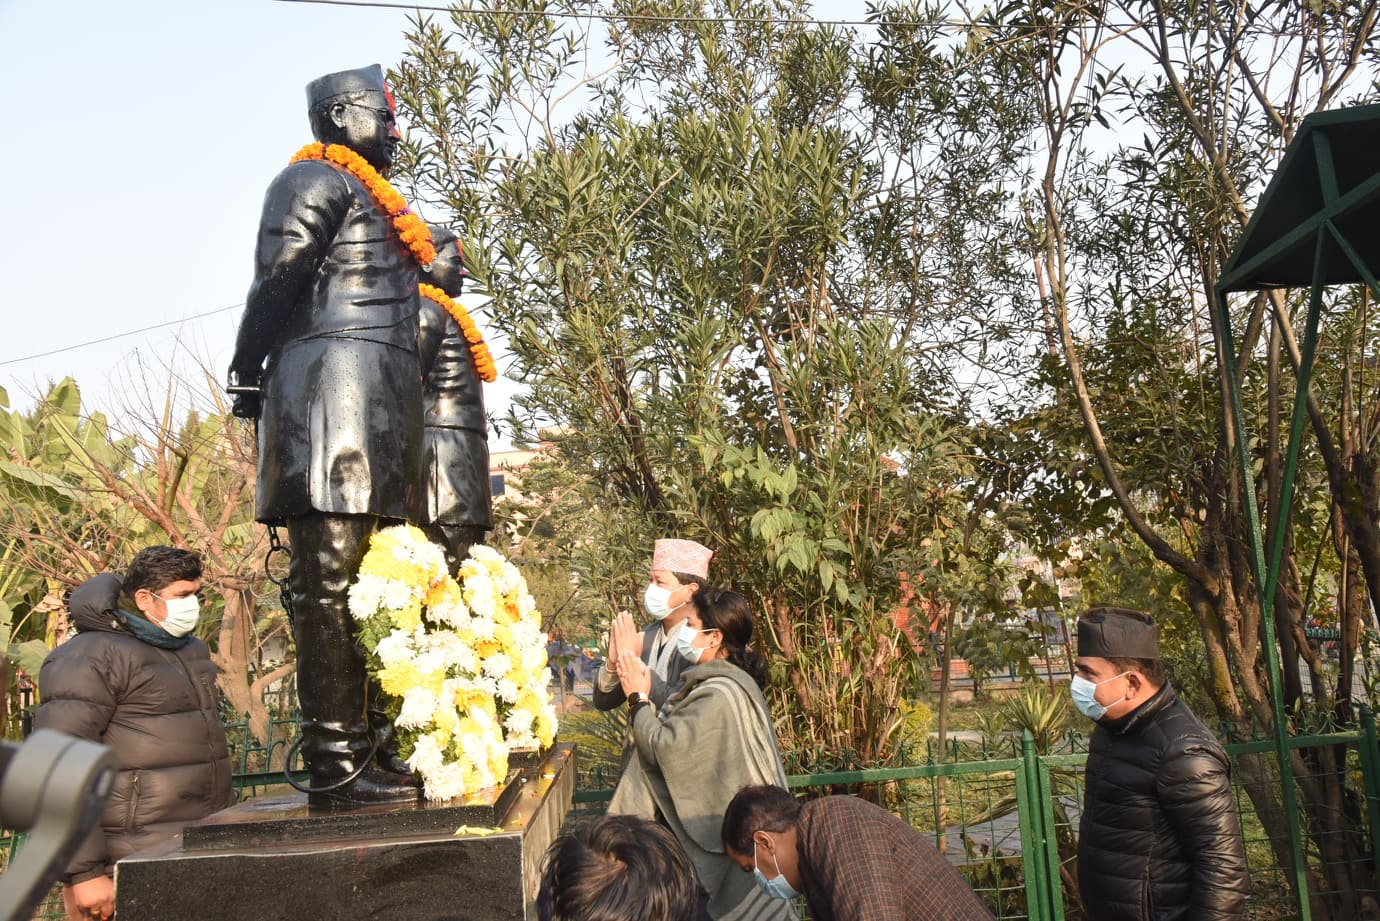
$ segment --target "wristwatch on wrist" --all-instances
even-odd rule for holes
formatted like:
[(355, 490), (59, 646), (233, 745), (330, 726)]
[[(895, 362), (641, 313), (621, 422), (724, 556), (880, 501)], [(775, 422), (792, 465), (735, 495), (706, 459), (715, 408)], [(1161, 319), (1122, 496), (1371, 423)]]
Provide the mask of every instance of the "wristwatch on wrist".
[(627, 695), (627, 702), (630, 709), (634, 709), (650, 702), (648, 698), (640, 692), (635, 691)]

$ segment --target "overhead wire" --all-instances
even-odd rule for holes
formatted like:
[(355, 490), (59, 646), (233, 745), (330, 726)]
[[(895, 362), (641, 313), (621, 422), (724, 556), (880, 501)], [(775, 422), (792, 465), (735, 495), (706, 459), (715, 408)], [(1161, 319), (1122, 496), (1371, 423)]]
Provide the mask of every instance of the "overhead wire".
[(442, 4), (414, 3), (391, 3), (380, 0), (276, 0), (280, 2), (398, 10), (402, 11), (453, 12), (464, 15), (493, 16), (533, 16), (587, 20), (592, 19), (622, 22), (673, 23), (716, 23), (720, 24), (840, 26), (877, 28), (884, 25), (968, 27), (973, 24), (966, 20), (946, 18), (903, 20), (831, 20), (772, 17), (694, 16), (606, 13), (556, 10), (490, 9)]
[(210, 310), (205, 312), (106, 336), (14, 359), (0, 360), (0, 367), (38, 359), (112, 341), (130, 336), (175, 326), (209, 317), (245, 306), (244, 301), (236, 304)]

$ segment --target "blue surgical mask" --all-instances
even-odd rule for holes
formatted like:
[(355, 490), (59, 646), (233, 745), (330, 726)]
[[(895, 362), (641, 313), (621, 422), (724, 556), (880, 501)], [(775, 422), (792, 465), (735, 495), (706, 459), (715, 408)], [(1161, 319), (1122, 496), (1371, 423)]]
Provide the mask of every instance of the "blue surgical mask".
[(704, 649), (693, 645), (694, 638), (703, 631), (693, 628), (687, 623), (682, 623), (676, 633), (674, 639), (677, 652), (685, 659), (692, 664), (698, 664)]
[(772, 878), (767, 878), (758, 866), (758, 845), (754, 839), (754, 875), (757, 886), (767, 895), (772, 898), (786, 900), (793, 900), (799, 897), (800, 893), (795, 890), (786, 879), (779, 867), (774, 854), (771, 855), (778, 874)]
[(1119, 678), (1127, 673), (1123, 672), (1095, 683), (1079, 675), (1074, 676), (1070, 683), (1069, 690), (1076, 709), (1085, 716), (1095, 721), (1101, 719), (1107, 713), (1107, 707), (1097, 701), (1095, 695), (1096, 688), (1102, 684)]

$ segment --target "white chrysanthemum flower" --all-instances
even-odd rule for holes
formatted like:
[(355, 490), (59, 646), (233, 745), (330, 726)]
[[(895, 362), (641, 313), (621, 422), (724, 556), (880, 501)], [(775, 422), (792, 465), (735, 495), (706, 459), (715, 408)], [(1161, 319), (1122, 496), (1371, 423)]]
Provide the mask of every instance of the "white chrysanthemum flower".
[(476, 617), (472, 619), (470, 627), (477, 640), (490, 640), (494, 639), (496, 635), (497, 625), (492, 616), (486, 616), (484, 617)]
[(519, 615), (524, 619), (532, 618), (536, 611), (536, 603), (534, 597), (525, 591), (519, 595), (517, 600)]
[(512, 667), (512, 660), (505, 654), (500, 652), (493, 655), (484, 660), (482, 664), (483, 673), (487, 676), (496, 679), (506, 676)]
[(512, 744), (511, 734), (520, 734), (529, 732), (535, 720), (535, 714), (522, 708), (516, 708), (503, 720), (503, 725), (510, 735), (509, 740)]
[(524, 646), (521, 655), (521, 668), (525, 671), (534, 673), (545, 666), (545, 649), (540, 646)]
[(505, 561), (501, 566), (496, 580), (501, 591), (505, 596), (518, 592), (525, 584), (519, 570), (510, 562)]
[(400, 712), (395, 721), (396, 726), (407, 728), (420, 728), (431, 723), (439, 704), (437, 696), (426, 687), (411, 687), (404, 694)]
[(435, 653), (451, 670), (459, 667), (462, 662), (475, 656), (472, 650), (454, 631), (444, 630), (430, 634), (427, 643), (421, 649)]
[(485, 756), (486, 746), (480, 734), (471, 733), (460, 736), (459, 744), (463, 758), (472, 763), (480, 763)]
[(384, 668), (389, 668), (410, 661), (415, 657), (417, 651), (411, 633), (395, 629), (378, 643), (375, 652)]
[(520, 693), (520, 689), (517, 683), (507, 678), (500, 678), (497, 683), (497, 689), (498, 697), (504, 702), (510, 704), (515, 703)]
[(465, 629), (468, 625), (472, 615), (462, 601), (457, 601), (446, 600), (428, 608), (428, 616), (434, 622), (443, 624), (456, 629)]
[(427, 800), (440, 802), (453, 799), (465, 794), (465, 773), (461, 764), (452, 761), (444, 764), (426, 776), (424, 789)]
[(533, 733), (529, 731), (511, 733), (507, 739), (510, 749), (535, 748), (539, 747), (539, 741)]
[(472, 647), (467, 644), (462, 643), (454, 649), (449, 651), (450, 660), (454, 671), (461, 674), (474, 674), (480, 670), (480, 661), (478, 655)]
[(362, 574), (350, 588), (348, 594), (348, 603), (350, 611), (355, 619), (363, 620), (375, 614), (384, 607), (384, 599), (390, 580), (372, 574)]
[(542, 633), (538, 624), (531, 620), (520, 620), (510, 625), (509, 632), (515, 645), (521, 646), (540, 645), (544, 647), (547, 641), (546, 635)]
[(435, 736), (431, 734), (423, 734), (417, 738), (414, 751), (408, 761), (408, 765), (412, 770), (421, 774), (425, 777), (429, 776), (441, 767), (445, 760), (444, 753)]
[(412, 603), (417, 594), (415, 590), (406, 583), (392, 579), (382, 580), (383, 586), (382, 606), (391, 609), (402, 609)]
[(428, 675), (446, 671), (447, 664), (444, 657), (433, 648), (419, 652), (414, 661), (414, 666), (421, 675)]
[(474, 560), (483, 564), (496, 563), (500, 563), (504, 561), (503, 556), (496, 550), (488, 545), (476, 544), (471, 547), (469, 551), (469, 557)]

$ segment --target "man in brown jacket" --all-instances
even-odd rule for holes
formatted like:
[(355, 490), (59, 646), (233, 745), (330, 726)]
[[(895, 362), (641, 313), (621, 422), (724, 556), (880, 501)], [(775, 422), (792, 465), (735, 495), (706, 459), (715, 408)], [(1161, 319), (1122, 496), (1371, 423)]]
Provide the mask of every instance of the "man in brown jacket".
[(157, 545), (138, 552), (122, 577), (111, 572), (91, 578), (73, 591), (68, 606), (79, 633), (49, 654), (40, 671), (41, 700), (34, 724), (110, 746), (120, 766), (100, 827), (93, 831), (65, 869), (64, 897), (69, 921), (109, 920), (114, 914), (114, 862), (179, 832), (182, 826), (228, 806), (232, 796), (229, 755), (215, 688), (216, 671), (205, 643), (191, 635), (199, 617), (200, 559), (190, 551)]
[(961, 876), (920, 832), (887, 811), (854, 796), (828, 796), (801, 804), (785, 788), (755, 785), (739, 791), (726, 809), (722, 833), (726, 852), (743, 871), (755, 874), (759, 887), (776, 898), (790, 899), (805, 895), (813, 921), (893, 921), (904, 918), (922, 918), (937, 921), (990, 921), (992, 915)]

